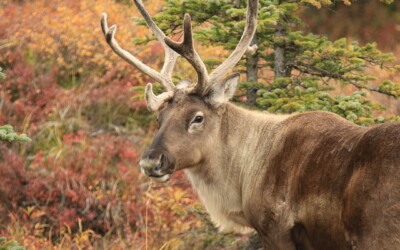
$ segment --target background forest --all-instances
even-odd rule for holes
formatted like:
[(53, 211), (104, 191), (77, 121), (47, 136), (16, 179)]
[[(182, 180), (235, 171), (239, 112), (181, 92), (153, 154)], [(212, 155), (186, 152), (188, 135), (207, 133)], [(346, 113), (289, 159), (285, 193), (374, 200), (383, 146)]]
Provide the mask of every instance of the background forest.
[[(142, 176), (138, 167), (138, 160), (156, 131), (156, 114), (148, 113), (143, 98), (143, 87), (150, 79), (114, 55), (104, 40), (100, 27), (101, 12), (107, 12), (110, 24), (118, 24), (117, 38), (122, 47), (131, 51), (145, 62), (155, 68), (160, 68), (163, 62), (162, 47), (156, 43), (131, 2), (127, 0), (50, 1), (44, 0), (0, 0), (0, 249), (129, 249), (246, 249), (249, 237), (231, 234), (219, 234), (209, 220), (208, 216), (182, 173), (176, 173), (168, 183), (157, 184)], [(242, 81), (234, 102), (248, 108), (277, 113), (286, 113), (322, 110), (332, 111), (362, 126), (366, 126), (400, 119), (400, 84), (400, 2), (386, 0), (340, 1), (322, 0), (261, 0), (258, 31), (253, 42), (259, 49), (245, 56), (236, 70), (242, 73)], [(215, 67), (235, 46), (242, 32), (246, 2), (242, 0), (152, 0), (143, 2), (161, 28), (176, 39), (180, 39), (183, 14), (187, 12), (193, 17), (197, 50), (210, 68)], [(183, 59), (177, 63), (174, 77), (176, 81), (183, 78), (195, 78), (195, 73)]]

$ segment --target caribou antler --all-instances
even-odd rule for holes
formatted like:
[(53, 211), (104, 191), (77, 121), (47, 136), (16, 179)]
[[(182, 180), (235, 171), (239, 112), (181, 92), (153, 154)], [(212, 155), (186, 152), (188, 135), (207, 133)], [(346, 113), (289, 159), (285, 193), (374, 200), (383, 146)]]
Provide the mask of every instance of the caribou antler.
[(189, 62), (196, 70), (198, 77), (198, 82), (194, 91), (203, 95), (208, 92), (212, 85), (221, 80), (223, 76), (237, 64), (248, 48), (256, 31), (258, 6), (258, 0), (248, 0), (247, 7), (247, 15), (246, 26), (240, 40), (235, 49), (228, 58), (209, 75), (203, 62), (200, 57), (194, 49), (193, 43), (191, 22), (189, 14), (185, 15), (183, 28), (184, 36), (183, 41), (179, 43), (172, 41), (170, 38), (166, 37), (164, 39), (167, 45), (182, 56), (189, 61)]
[(154, 22), (144, 7), (141, 0), (133, 0), (136, 6), (157, 39), (161, 44), (165, 51), (165, 60), (161, 72), (158, 72), (146, 65), (130, 53), (119, 46), (115, 38), (116, 24), (109, 28), (107, 22), (107, 15), (103, 12), (101, 20), (101, 27), (107, 42), (114, 52), (126, 61), (163, 85), (167, 92), (161, 94), (157, 96), (153, 93), (151, 82), (146, 87), (145, 95), (149, 111), (156, 111), (164, 102), (173, 97), (175, 89), (171, 76), (174, 66), (179, 55), (184, 56), (194, 68), (198, 76), (198, 81), (194, 89), (191, 90), (202, 95), (207, 94), (213, 84), (218, 83), (227, 72), (235, 66), (247, 50), (256, 31), (258, 4), (258, 0), (248, 0), (247, 11), (247, 23), (241, 38), (235, 49), (228, 58), (209, 75), (204, 63), (194, 48), (191, 21), (190, 16), (185, 13), (183, 29), (184, 34), (183, 41), (179, 43), (171, 40), (164, 34)]
[(247, 15), (246, 26), (243, 33), (241, 38), (235, 49), (228, 58), (211, 73), (209, 81), (212, 82), (220, 80), (224, 75), (238, 63), (241, 58), (248, 48), (251, 42), (256, 31), (257, 23), (258, 0), (247, 0)]
[(166, 45), (164, 39), (166, 36), (158, 27), (154, 22), (144, 7), (141, 0), (133, 0), (136, 6), (151, 30), (164, 49), (165, 53), (165, 62), (160, 73), (146, 65), (141, 61), (129, 52), (120, 47), (115, 38), (115, 34), (117, 26), (115, 25), (108, 27), (106, 12), (102, 14), (101, 25), (103, 33), (107, 42), (113, 51), (127, 62), (155, 80), (161, 83), (165, 88), (167, 92), (156, 96), (152, 91), (152, 85), (150, 82), (146, 87), (146, 91), (145, 95), (149, 110), (152, 111), (158, 110), (161, 105), (167, 100), (173, 97), (175, 87), (172, 81), (172, 72), (177, 59), (179, 55)]
[(192, 32), (191, 19), (189, 14), (185, 14), (184, 18), (183, 31), (184, 35), (183, 37), (183, 41), (179, 43), (174, 41), (167, 37), (164, 38), (167, 45), (186, 59), (187, 59), (189, 63), (193, 66), (198, 76), (198, 80), (196, 86), (197, 91), (204, 89), (209, 80), (208, 77), (208, 73), (205, 65), (198, 54), (194, 48)]

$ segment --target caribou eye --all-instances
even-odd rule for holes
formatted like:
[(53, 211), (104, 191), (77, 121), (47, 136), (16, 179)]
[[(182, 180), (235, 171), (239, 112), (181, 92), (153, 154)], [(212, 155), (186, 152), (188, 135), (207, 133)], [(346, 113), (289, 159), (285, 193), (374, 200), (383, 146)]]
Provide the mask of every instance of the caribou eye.
[(204, 119), (203, 116), (197, 115), (193, 120), (192, 124), (193, 123), (202, 123)]
[(202, 127), (204, 120), (204, 116), (203, 112), (200, 111), (196, 113), (192, 119), (189, 125), (188, 131), (189, 133), (193, 133), (197, 131), (202, 131), (203, 125)]
[(202, 124), (204, 120), (204, 116), (203, 112), (200, 111), (196, 113), (194, 117), (191, 121), (190, 123), (191, 125), (198, 124), (196, 125)]

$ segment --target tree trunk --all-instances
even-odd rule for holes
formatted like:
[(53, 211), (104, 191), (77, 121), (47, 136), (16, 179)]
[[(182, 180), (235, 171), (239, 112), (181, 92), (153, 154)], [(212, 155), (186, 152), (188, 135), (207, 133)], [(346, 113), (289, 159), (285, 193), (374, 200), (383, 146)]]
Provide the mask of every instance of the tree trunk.
[(275, 30), (274, 36), (275, 40), (274, 53), (274, 77), (275, 79), (279, 78), (288, 77), (290, 76), (290, 72), (286, 64), (285, 47), (283, 39), (286, 37), (286, 30), (283, 25), (279, 24), (278, 24)]
[[(251, 82), (256, 83), (258, 80), (258, 67), (259, 55), (257, 51), (253, 54), (247, 54), (246, 59), (246, 72), (247, 82)], [(246, 94), (247, 99), (247, 103), (250, 107), (254, 107), (256, 104), (256, 95), (257, 89), (253, 86), (249, 88), (248, 87)], [(258, 44), (256, 34), (255, 34), (252, 41), (250, 45), (251, 46)]]

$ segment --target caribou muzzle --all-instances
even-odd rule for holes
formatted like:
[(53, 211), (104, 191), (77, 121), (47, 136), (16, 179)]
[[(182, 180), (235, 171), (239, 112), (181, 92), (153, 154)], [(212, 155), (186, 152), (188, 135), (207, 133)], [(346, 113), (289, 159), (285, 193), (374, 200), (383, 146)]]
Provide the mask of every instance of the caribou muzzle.
[(142, 173), (147, 176), (158, 182), (165, 182), (169, 180), (171, 176), (174, 171), (174, 162), (168, 153), (163, 152), (163, 153), (150, 149), (143, 154), (143, 155), (139, 163)]

